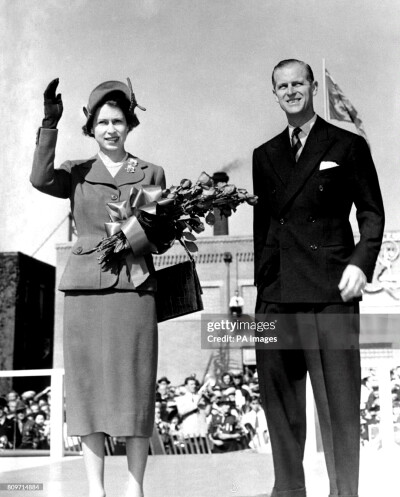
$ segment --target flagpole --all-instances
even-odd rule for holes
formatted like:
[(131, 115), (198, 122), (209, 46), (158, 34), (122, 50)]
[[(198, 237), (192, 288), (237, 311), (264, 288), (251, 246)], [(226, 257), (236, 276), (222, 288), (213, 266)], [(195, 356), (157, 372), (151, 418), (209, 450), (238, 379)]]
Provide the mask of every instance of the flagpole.
[(329, 120), (328, 111), (327, 99), (326, 84), (326, 69), (325, 58), (322, 58), (322, 62), (323, 82), (323, 92), (324, 112), (324, 118), (327, 122)]

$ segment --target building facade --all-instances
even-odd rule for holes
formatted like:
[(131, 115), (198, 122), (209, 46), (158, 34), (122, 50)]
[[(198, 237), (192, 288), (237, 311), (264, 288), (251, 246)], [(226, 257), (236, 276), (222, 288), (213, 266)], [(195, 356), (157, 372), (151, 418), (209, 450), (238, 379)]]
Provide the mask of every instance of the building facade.
[[(2, 252), (0, 256), (0, 370), (43, 369), (51, 368), (53, 363), (53, 352), (55, 267), (18, 252)], [(18, 391), (31, 390), (39, 391), (49, 384), (49, 378), (43, 377), (32, 377), (28, 378), (0, 378), (0, 395), (14, 388)]]
[[(221, 236), (200, 237), (196, 242), (199, 250), (195, 257), (198, 274), (203, 288), (203, 297), (204, 311), (159, 324), (159, 376), (165, 375), (175, 384), (180, 384), (187, 375), (195, 374), (201, 381), (207, 373), (214, 376), (225, 370), (241, 370), (246, 366), (253, 368), (255, 364), (254, 347), (245, 343), (242, 347), (231, 347), (225, 344), (213, 349), (202, 347), (201, 332), (201, 316), (207, 314), (230, 319), (229, 301), (237, 289), (244, 300), (243, 314), (254, 314), (256, 290), (253, 284), (253, 244), (251, 236)], [(363, 366), (368, 367), (373, 366), (376, 360), (387, 358), (393, 360), (395, 364), (400, 364), (399, 346), (393, 333), (394, 323), (387, 317), (400, 314), (400, 232), (387, 232), (385, 237), (376, 267), (373, 282), (367, 286), (361, 306), (363, 330), (361, 335)], [(57, 290), (56, 304), (54, 367), (62, 367), (62, 332), (63, 294)], [(181, 246), (177, 244), (164, 255), (154, 257), (156, 269), (182, 262), (188, 258)], [(69, 255), (72, 243), (57, 245), (57, 282), (59, 281)]]

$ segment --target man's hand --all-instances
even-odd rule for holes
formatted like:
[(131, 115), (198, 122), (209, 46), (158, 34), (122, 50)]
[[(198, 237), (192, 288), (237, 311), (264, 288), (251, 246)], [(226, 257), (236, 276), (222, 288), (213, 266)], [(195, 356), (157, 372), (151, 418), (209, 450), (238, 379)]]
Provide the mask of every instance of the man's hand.
[(50, 82), (46, 89), (44, 93), (44, 118), (42, 122), (42, 127), (50, 129), (55, 129), (62, 115), (63, 111), (63, 104), (61, 94), (56, 94), (57, 87), (59, 82), (58, 77)]
[(338, 287), (341, 292), (341, 296), (344, 302), (348, 301), (353, 298), (361, 296), (367, 281), (367, 279), (363, 271), (357, 266), (350, 264), (344, 270)]

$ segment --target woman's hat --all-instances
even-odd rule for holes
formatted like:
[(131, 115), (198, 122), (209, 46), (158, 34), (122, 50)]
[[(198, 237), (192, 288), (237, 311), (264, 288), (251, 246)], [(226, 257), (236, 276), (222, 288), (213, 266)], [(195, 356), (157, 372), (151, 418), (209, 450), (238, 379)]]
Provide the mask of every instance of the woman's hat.
[(163, 382), (167, 382), (165, 383), (169, 384), (171, 383), (166, 376), (163, 376), (159, 379), (158, 379), (157, 383), (159, 384)]
[(105, 98), (109, 93), (120, 92), (126, 98), (129, 104), (129, 111), (133, 116), (135, 107), (137, 107), (143, 111), (147, 110), (138, 104), (132, 89), (131, 80), (127, 78), (128, 85), (118, 81), (106, 81), (97, 86), (90, 94), (87, 107), (83, 107), (83, 111), (87, 119), (93, 117), (98, 106)]
[(26, 410), (27, 406), (23, 401), (19, 400), (18, 400), (16, 404), (15, 412), (22, 412)]

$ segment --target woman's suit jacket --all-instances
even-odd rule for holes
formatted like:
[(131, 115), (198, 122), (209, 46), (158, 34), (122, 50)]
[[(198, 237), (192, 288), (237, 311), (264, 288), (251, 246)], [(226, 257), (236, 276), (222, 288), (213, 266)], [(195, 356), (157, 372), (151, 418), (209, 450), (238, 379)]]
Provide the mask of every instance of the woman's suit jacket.
[[(293, 160), (288, 129), (255, 150), (253, 157), (254, 193), (260, 198), (254, 210), (254, 232), (255, 280), (261, 300), (265, 302), (300, 303), (342, 303), (338, 285), (345, 267), (349, 264), (359, 266), (370, 282), (384, 232), (384, 209), (377, 175), (367, 143), (362, 137), (332, 125), (318, 117), (310, 133), (297, 163)], [(353, 204), (355, 205), (360, 236), (359, 242), (355, 245), (349, 217)]]
[[(102, 271), (97, 259), (100, 254), (93, 248), (106, 236), (104, 223), (110, 221), (106, 208), (107, 202), (118, 202), (128, 199), (132, 186), (149, 185), (159, 185), (165, 189), (164, 170), (160, 167), (137, 159), (138, 164), (134, 173), (129, 173), (122, 167), (114, 178), (110, 174), (98, 155), (87, 160), (65, 161), (58, 170), (53, 168), (58, 130), (41, 128), (38, 137), (30, 180), (33, 186), (40, 191), (59, 198), (69, 198), (78, 236), (60, 283), (59, 289), (63, 291), (72, 290), (97, 290), (111, 288), (122, 290), (134, 290), (134, 286), (125, 259), (115, 264), (107, 271)], [(135, 275), (136, 287), (140, 286), (140, 290), (155, 291), (154, 268), (151, 255), (135, 257), (135, 253), (132, 262)]]

